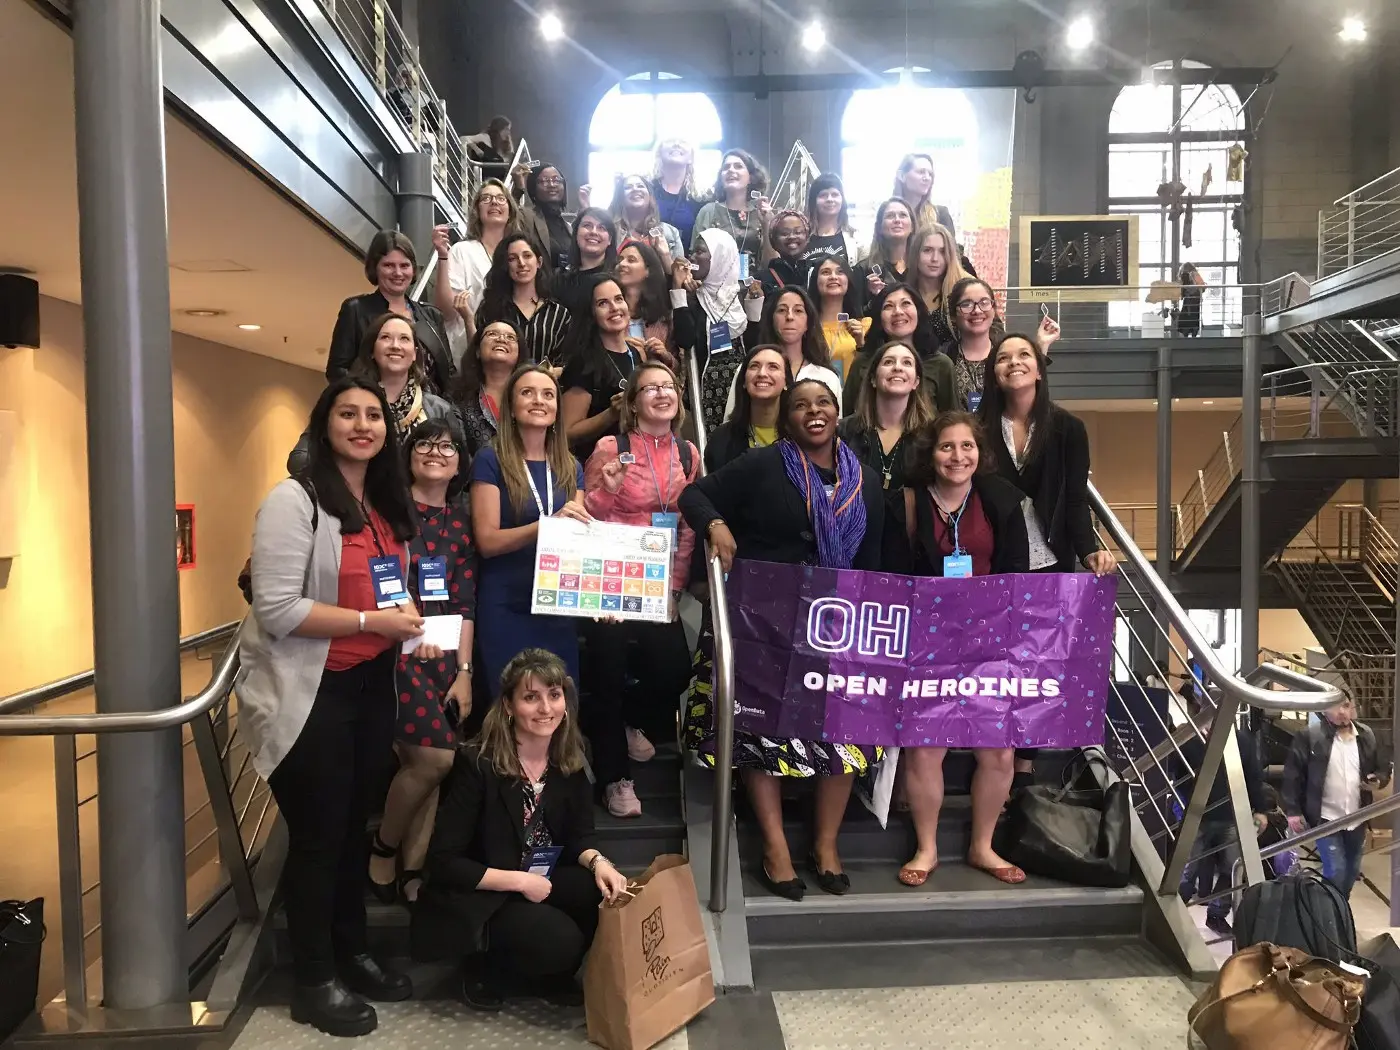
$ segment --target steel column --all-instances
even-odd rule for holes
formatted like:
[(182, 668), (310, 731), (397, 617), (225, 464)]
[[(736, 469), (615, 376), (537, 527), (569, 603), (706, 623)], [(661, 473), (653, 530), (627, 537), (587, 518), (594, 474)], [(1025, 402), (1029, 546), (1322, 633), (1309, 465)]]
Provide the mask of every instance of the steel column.
[[(1157, 452), (1156, 500), (1157, 572), (1164, 583), (1170, 586), (1175, 555), (1175, 534), (1172, 499), (1172, 420), (1171, 416), (1172, 394), (1171, 349), (1169, 342), (1164, 340), (1158, 349), (1156, 434)], [(1152, 654), (1165, 662), (1169, 654), (1163, 644), (1160, 652)]]
[(433, 189), (432, 155), (427, 152), (401, 154), (399, 158), (399, 176), (396, 196), (399, 229), (411, 240), (421, 267), (433, 251), (431, 242), (435, 216)]
[[(164, 121), (158, 0), (74, 0), (73, 13), (76, 148), (87, 399), (88, 464), (97, 709), (101, 712), (143, 712), (178, 705), (181, 699), (177, 573), (172, 544), (175, 511), (170, 311), (167, 241)], [(181, 735), (178, 729), (102, 737), (97, 746), (104, 1004), (123, 1010), (187, 1001), (185, 849)]]
[[(1392, 849), (1390, 853), (1390, 925), (1400, 925), (1400, 849)], [(1392, 707), (1392, 752), (1396, 741), (1400, 741), (1400, 652), (1395, 659)], [(1392, 433), (1400, 426), (1400, 382), (1396, 382), (1396, 399), (1392, 419)], [(1392, 842), (1400, 842), (1400, 810), (1396, 810), (1392, 816)], [(1400, 587), (1396, 587), (1395, 637), (1400, 640)]]
[(1241, 594), (1240, 675), (1247, 675), (1257, 665), (1259, 644), (1260, 579), (1261, 569), (1260, 531), (1261, 409), (1261, 320), (1257, 312), (1245, 315), (1242, 348), (1243, 381), (1242, 386), (1242, 459), (1240, 501), (1241, 513)]

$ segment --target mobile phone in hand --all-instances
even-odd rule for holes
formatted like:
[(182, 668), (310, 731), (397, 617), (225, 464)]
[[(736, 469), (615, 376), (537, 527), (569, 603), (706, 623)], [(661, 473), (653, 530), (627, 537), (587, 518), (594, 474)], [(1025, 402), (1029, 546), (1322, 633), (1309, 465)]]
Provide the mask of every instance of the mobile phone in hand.
[(645, 341), (645, 330), (643, 321), (634, 321), (629, 322), (628, 333), (629, 337), (641, 341)]

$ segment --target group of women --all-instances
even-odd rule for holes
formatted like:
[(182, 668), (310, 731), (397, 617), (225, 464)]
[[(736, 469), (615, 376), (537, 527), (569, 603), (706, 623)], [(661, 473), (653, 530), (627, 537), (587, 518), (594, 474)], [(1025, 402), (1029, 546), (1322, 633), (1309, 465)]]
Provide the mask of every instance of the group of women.
[[(406, 998), (412, 987), (366, 951), (364, 881), (381, 901), (413, 903), (415, 945), (468, 956), (462, 995), (475, 1008), (496, 1009), (512, 977), (569, 993), (601, 900), (622, 893), (626, 881), (594, 844), (594, 798), (618, 819), (641, 815), (631, 769), (678, 733), (708, 763), (715, 762), (708, 617), (693, 661), (676, 609), (687, 584), (703, 597), (697, 536), (728, 565), (739, 558), (929, 575), (1114, 568), (1089, 528), (1085, 428), (1049, 399), (1047, 350), (1059, 333), (1050, 321), (1031, 337), (1002, 332), (993, 290), (967, 271), (946, 211), (931, 204), (932, 162), (906, 157), (868, 253), (857, 250), (839, 178), (816, 179), (805, 211), (771, 211), (762, 166), (742, 149), (726, 153), (710, 201), (697, 201), (691, 148), (662, 142), (652, 177), (620, 177), (611, 211), (585, 205), (569, 225), (563, 176), (547, 163), (480, 186), (464, 241), (434, 231), (440, 274), (432, 307), (408, 297), (418, 269), (412, 243), (391, 230), (375, 237), (365, 264), (374, 292), (346, 300), (337, 321), (327, 387), (254, 528), (251, 616), (243, 637), (240, 701), (257, 766), (279, 802), (290, 836), (283, 888), (298, 979), (292, 1017), (338, 1035), (364, 1034), (377, 1024), (370, 1001)], [(536, 541), (545, 517), (675, 526), (669, 620), (643, 624), (531, 614)], [(822, 890), (847, 892), (836, 836), (854, 779), (880, 762), (880, 748), (739, 736), (734, 755), (764, 834), (763, 880), (773, 892), (796, 899), (806, 890), (782, 835), (780, 777), (818, 777), (811, 870)], [(919, 886), (938, 865), (935, 833), (942, 796), (942, 749), (909, 750), (903, 782), (919, 845), (898, 879)], [(969, 862), (1008, 883), (1025, 877), (991, 850), (991, 832), (1014, 775), (1011, 751), (979, 752)], [(423, 641), (425, 615), (461, 617), (455, 637)], [(701, 390), (686, 394), (687, 359), (697, 364)], [(595, 790), (585, 776), (581, 738), (589, 738)], [(365, 820), (382, 799), (384, 817), (371, 835)], [(698, 394), (700, 418), (689, 421), (683, 405)], [(704, 466), (691, 439), (708, 435)]]

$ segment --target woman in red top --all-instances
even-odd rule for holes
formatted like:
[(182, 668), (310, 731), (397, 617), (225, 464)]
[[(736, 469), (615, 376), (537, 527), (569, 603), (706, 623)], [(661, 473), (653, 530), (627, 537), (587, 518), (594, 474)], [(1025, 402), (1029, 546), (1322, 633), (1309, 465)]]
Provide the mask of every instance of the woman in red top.
[[(910, 543), (910, 564), (897, 568), (912, 575), (962, 577), (1029, 571), (1028, 545), (1018, 492), (995, 473), (975, 418), (964, 411), (945, 411), (915, 439), (908, 453), (908, 484), (904, 491), (906, 530)], [(901, 883), (921, 887), (938, 866), (937, 827), (944, 794), (943, 769), (946, 747), (903, 748), (900, 758), (918, 843), (915, 855), (897, 874)], [(1013, 748), (975, 749), (977, 766), (972, 783), (972, 834), (966, 863), (1010, 884), (1024, 882), (1025, 873), (996, 854), (991, 843), (996, 821), (1008, 796), (1012, 776)]]
[[(697, 477), (701, 457), (695, 446), (677, 434), (684, 422), (680, 385), (672, 369), (651, 361), (633, 372), (623, 392), (619, 426), (626, 439), (625, 453), (617, 437), (601, 438), (585, 466), (585, 507), (596, 520), (674, 529), (669, 592), (650, 600), (665, 602), (666, 621), (583, 622), (588, 639), (589, 702), (581, 717), (593, 746), (593, 769), (609, 812), (616, 817), (640, 817), (641, 809), (630, 774), (630, 761), (647, 762), (656, 752), (645, 731), (663, 734), (666, 740), (675, 740), (680, 695), (691, 678), (691, 654), (675, 605), (687, 579), (696, 535), (678, 512), (679, 494)], [(636, 687), (626, 688), (629, 649), (637, 656)]]

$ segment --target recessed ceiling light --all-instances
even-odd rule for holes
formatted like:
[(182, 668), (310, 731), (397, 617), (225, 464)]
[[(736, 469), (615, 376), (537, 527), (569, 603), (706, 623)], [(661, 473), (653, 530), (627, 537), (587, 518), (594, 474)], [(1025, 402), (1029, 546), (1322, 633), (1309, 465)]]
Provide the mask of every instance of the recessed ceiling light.
[(1342, 22), (1338, 35), (1342, 41), (1350, 43), (1363, 42), (1367, 37), (1367, 29), (1366, 24), (1362, 19), (1355, 17), (1347, 17)]
[(1073, 50), (1083, 50), (1092, 44), (1095, 36), (1095, 29), (1093, 21), (1087, 16), (1080, 16), (1074, 20), (1067, 26), (1065, 38), (1066, 45)]
[(222, 316), (225, 312), (224, 310), (208, 308), (196, 308), (182, 311), (186, 316), (198, 318), (210, 318)]
[(262, 325), (256, 324), (243, 323), (236, 326), (241, 330), (248, 331), (257, 331), (261, 329)]
[(1207, 406), (1215, 404), (1214, 400), (1204, 400), (1202, 403)]
[(810, 52), (820, 51), (826, 43), (826, 35), (823, 27), (819, 21), (812, 21), (802, 30), (801, 42), (804, 49)]

